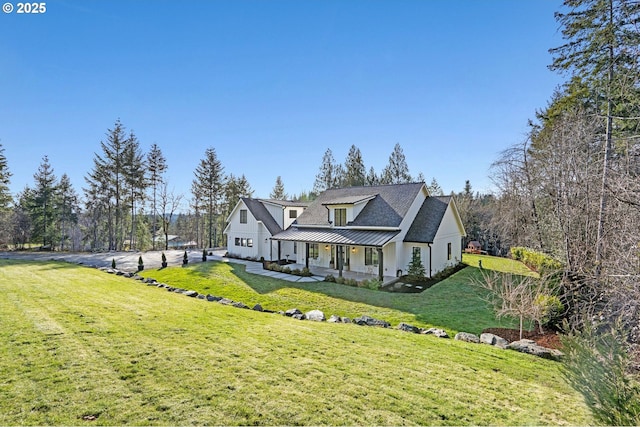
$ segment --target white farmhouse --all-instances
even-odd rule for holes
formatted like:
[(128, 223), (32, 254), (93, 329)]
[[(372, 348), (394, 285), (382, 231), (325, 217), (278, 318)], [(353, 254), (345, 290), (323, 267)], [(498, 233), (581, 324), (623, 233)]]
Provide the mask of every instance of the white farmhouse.
[(414, 253), (419, 255), (429, 277), (462, 261), (462, 239), (466, 234), (454, 201), (452, 197), (430, 197), (424, 183), (352, 187), (326, 190), (307, 207), (300, 203), (242, 198), (229, 217), (229, 224), (225, 231), (228, 237), (228, 250), (230, 254), (275, 260), (289, 260), (310, 268), (317, 267), (366, 273), (380, 278), (405, 274)]

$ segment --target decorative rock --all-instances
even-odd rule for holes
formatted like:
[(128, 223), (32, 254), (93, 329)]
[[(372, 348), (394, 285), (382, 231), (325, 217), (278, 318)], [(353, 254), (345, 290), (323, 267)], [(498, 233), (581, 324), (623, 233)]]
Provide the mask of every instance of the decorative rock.
[(466, 342), (477, 343), (481, 342), (478, 336), (470, 333), (464, 332), (460, 332), (455, 335), (454, 339), (462, 341)]
[(420, 330), (419, 328), (409, 324), (403, 322), (399, 324), (397, 328), (398, 329), (402, 331), (413, 333), (417, 333), (416, 334), (420, 332)]
[(131, 278), (135, 280), (143, 281), (144, 279), (143, 277), (136, 274), (134, 274)]
[(225, 305), (232, 305), (234, 302), (232, 300), (225, 298), (221, 298), (218, 302)]
[(348, 324), (352, 323), (352, 320), (348, 317), (342, 317), (341, 319), (342, 323), (350, 323)]
[(294, 319), (301, 320), (305, 320), (306, 318), (305, 314), (301, 313), (296, 313), (291, 316)]
[(125, 272), (119, 270), (114, 273), (118, 276), (124, 276), (125, 274)]
[(319, 310), (312, 310), (305, 314), (306, 318), (307, 319), (311, 321), (317, 321), (321, 322), (326, 320), (326, 318), (323, 312)]
[(196, 297), (198, 294), (198, 292), (191, 290), (187, 291), (184, 291), (183, 294), (189, 297)]
[(507, 348), (546, 359), (557, 360), (561, 359), (564, 356), (562, 352), (558, 351), (558, 350), (546, 348), (538, 345), (532, 340), (525, 339), (513, 342), (507, 345)]
[(206, 296), (202, 294), (198, 294), (196, 297), (196, 298), (204, 300), (205, 298), (206, 300)]
[(334, 314), (335, 315), (331, 315), (329, 319), (327, 321), (330, 323), (340, 323), (341, 321), (341, 317)]
[(128, 272), (123, 275), (125, 278), (129, 278), (133, 277), (134, 274), (130, 272)]
[(287, 310), (284, 314), (286, 315), (284, 316), (292, 317), (295, 315), (303, 314), (299, 309), (295, 308)]
[(440, 338), (449, 338), (449, 336), (445, 330), (437, 328), (430, 328), (421, 332), (425, 334), (433, 335)]
[(206, 297), (207, 301), (214, 302), (220, 301), (223, 298), (221, 297), (213, 296), (209, 294)]
[(245, 309), (249, 309), (249, 307), (243, 303), (241, 302), (236, 302), (232, 304), (233, 307)]
[(253, 310), (256, 311), (263, 312), (264, 310), (262, 306), (259, 303), (254, 305)]
[(360, 317), (353, 320), (353, 322), (361, 326), (375, 326), (387, 328), (391, 326), (388, 322), (381, 320), (373, 318), (365, 315)]
[(486, 344), (498, 347), (506, 350), (508, 344), (509, 344), (507, 340), (503, 338), (493, 334), (487, 333), (482, 333), (480, 336), (480, 342)]

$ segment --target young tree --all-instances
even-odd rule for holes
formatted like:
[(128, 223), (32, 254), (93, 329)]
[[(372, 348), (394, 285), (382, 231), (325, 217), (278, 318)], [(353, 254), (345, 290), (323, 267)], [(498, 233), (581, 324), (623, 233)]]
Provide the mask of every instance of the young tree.
[(408, 167), (404, 153), (399, 143), (396, 143), (394, 149), (389, 158), (389, 162), (382, 172), (381, 182), (384, 184), (394, 184), (411, 182), (412, 179)]
[(217, 228), (215, 224), (215, 218), (217, 214), (218, 203), (223, 194), (223, 182), (224, 178), (223, 167), (221, 163), (218, 159), (214, 148), (210, 147), (205, 152), (205, 157), (201, 160), (194, 173), (195, 177), (193, 181), (192, 190), (195, 199), (202, 200), (202, 205), (198, 206), (200, 209), (204, 208), (208, 217), (208, 247), (214, 247), (217, 243)]
[(157, 232), (156, 202), (157, 192), (164, 179), (164, 174), (168, 168), (165, 157), (158, 145), (154, 143), (151, 148), (147, 156), (147, 166), (149, 177), (149, 184), (152, 191), (152, 213), (153, 217), (152, 222), (153, 249), (155, 250), (155, 239)]
[(182, 193), (176, 195), (173, 189), (170, 193), (168, 190), (168, 184), (164, 181), (160, 195), (160, 208), (161, 210), (160, 217), (162, 221), (162, 227), (165, 239), (164, 240), (164, 249), (168, 251), (169, 232), (173, 217), (179, 207), (183, 197)]
[(353, 145), (352, 145), (345, 161), (344, 168), (344, 176), (342, 184), (343, 187), (362, 186), (365, 184), (366, 178), (366, 170), (360, 149)]
[(271, 199), (280, 200), (286, 200), (288, 196), (285, 191), (283, 182), (282, 181), (281, 176), (277, 176), (276, 181), (271, 193), (270, 192), (270, 197)]

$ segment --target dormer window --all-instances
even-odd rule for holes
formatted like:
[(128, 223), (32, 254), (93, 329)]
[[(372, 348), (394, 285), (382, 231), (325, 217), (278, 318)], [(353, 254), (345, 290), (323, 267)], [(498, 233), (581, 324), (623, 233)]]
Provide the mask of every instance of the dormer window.
[(338, 208), (334, 209), (334, 225), (337, 226), (345, 226), (347, 223), (347, 209), (345, 208)]

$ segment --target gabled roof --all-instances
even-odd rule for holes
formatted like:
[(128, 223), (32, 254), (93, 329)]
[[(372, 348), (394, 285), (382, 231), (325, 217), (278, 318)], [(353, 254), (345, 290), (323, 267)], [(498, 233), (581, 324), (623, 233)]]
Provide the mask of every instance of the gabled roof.
[(269, 232), (273, 235), (282, 231), (282, 229), (263, 204), (260, 200), (244, 197), (241, 199), (247, 207), (248, 209), (257, 221), (261, 221), (265, 226)]
[(404, 239), (405, 242), (427, 243), (433, 243), (436, 234), (451, 200), (451, 196), (439, 196), (437, 197), (430, 197), (426, 198), (408, 231)]
[(328, 226), (328, 205), (343, 204), (347, 201), (354, 203), (371, 198), (359, 214), (348, 226), (373, 227), (399, 227), (414, 200), (423, 187), (425, 183), (409, 183), (386, 185), (351, 187), (325, 190), (297, 219), (295, 224), (302, 226)]

